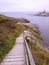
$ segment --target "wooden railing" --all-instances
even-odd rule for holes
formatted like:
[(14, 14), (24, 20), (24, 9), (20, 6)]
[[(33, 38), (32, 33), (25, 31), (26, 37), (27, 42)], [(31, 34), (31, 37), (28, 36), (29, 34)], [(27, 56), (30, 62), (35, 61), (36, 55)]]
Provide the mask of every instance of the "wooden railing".
[(35, 63), (32, 55), (27, 42), (25, 38), (25, 44), (26, 56), (26, 65), (35, 65)]

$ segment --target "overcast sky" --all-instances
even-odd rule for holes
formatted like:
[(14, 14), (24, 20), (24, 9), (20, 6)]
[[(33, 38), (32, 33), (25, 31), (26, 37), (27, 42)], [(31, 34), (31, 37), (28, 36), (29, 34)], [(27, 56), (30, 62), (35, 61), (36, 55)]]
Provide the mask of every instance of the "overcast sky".
[(44, 10), (49, 11), (49, 0), (0, 0), (0, 12), (33, 12), (40, 11)]

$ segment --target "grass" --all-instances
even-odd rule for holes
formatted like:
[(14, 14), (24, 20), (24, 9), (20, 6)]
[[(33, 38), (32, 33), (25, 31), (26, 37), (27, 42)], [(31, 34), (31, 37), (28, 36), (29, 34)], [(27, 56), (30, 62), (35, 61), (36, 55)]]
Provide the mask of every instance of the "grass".
[(28, 43), (28, 40), (26, 39), (30, 48), (32, 54), (35, 62), (36, 64), (37, 65), (49, 65), (49, 53), (47, 53), (47, 52), (40, 49), (40, 47), (39, 47), (34, 43), (30, 41)]
[(44, 44), (43, 40), (40, 36), (40, 35), (33, 31), (32, 30), (32, 34), (37, 40), (43, 44)]
[(22, 22), (20, 23), (29, 23), (30, 21), (25, 18), (18, 18), (17, 20)]
[[(18, 21), (20, 20), (15, 18), (5, 16), (5, 15), (0, 14), (0, 62), (1, 62), (8, 52), (12, 49), (15, 44), (15, 40), (23, 31), (25, 27), (19, 24), (17, 24), (17, 23), (22, 21)], [(26, 19), (25, 18), (23, 22), (25, 22), (25, 19), (26, 21), (27, 23), (27, 19)]]
[(34, 28), (32, 28), (26, 25), (24, 25), (27, 30), (28, 30), (32, 33), (32, 37), (33, 35), (38, 41), (39, 39), (39, 43), (40, 41), (43, 45), (44, 44), (43, 40), (40, 36), (37, 31), (39, 30), (35, 31)]
[(10, 49), (11, 51), (11, 49), (14, 45), (15, 39), (11, 38), (12, 39), (9, 39), (7, 44), (6, 45), (4, 44), (5, 45), (0, 45), (0, 63), (2, 60), (6, 55), (9, 51)]
[[(15, 39), (25, 30), (27, 30), (33, 33), (31, 34), (38, 40), (42, 43), (43, 43), (43, 40), (37, 32), (39, 30), (34, 30), (34, 28), (32, 28), (26, 25), (17, 24), (18, 22), (22, 22), (21, 21), (20, 19), (16, 19), (11, 17), (3, 16), (5, 15), (0, 14), (0, 62), (1, 62), (8, 52), (12, 49), (15, 44)], [(27, 39), (27, 41), (29, 46), (35, 61), (36, 65), (49, 65), (49, 54), (44, 51), (39, 48), (41, 47), (39, 47), (34, 43), (29, 41), (29, 43)], [(28, 20), (22, 18), (23, 22), (25, 22), (25, 23), (30, 21), (26, 21)]]
[[(9, 24), (9, 20), (8, 22), (3, 22), (1, 23), (0, 21), (0, 63), (2, 60), (9, 51), (10, 50), (11, 50), (14, 45), (15, 39), (16, 38), (15, 35), (15, 28), (12, 28), (15, 26), (13, 26), (11, 21)], [(10, 23), (11, 23), (11, 24), (10, 25)], [(8, 26), (9, 26), (9, 27), (8, 28)]]

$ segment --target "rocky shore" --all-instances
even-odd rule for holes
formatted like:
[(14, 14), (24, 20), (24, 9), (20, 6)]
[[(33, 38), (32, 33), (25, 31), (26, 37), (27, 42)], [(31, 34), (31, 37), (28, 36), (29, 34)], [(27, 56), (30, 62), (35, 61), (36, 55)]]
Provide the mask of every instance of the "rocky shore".
[(31, 14), (31, 15), (36, 16), (48, 17), (49, 16), (49, 12), (43, 11), (44, 12), (39, 12), (35, 14)]

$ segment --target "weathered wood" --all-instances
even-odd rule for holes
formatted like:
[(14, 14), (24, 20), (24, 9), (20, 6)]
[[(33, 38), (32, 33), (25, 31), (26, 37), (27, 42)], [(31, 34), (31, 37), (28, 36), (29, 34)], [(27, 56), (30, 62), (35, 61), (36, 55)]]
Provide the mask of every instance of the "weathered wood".
[(22, 35), (18, 38), (17, 38), (15, 46), (13, 48), (7, 55), (3, 60), (0, 65), (25, 65), (25, 57), (24, 53), (25, 55), (24, 48), (24, 42), (23, 35)]

